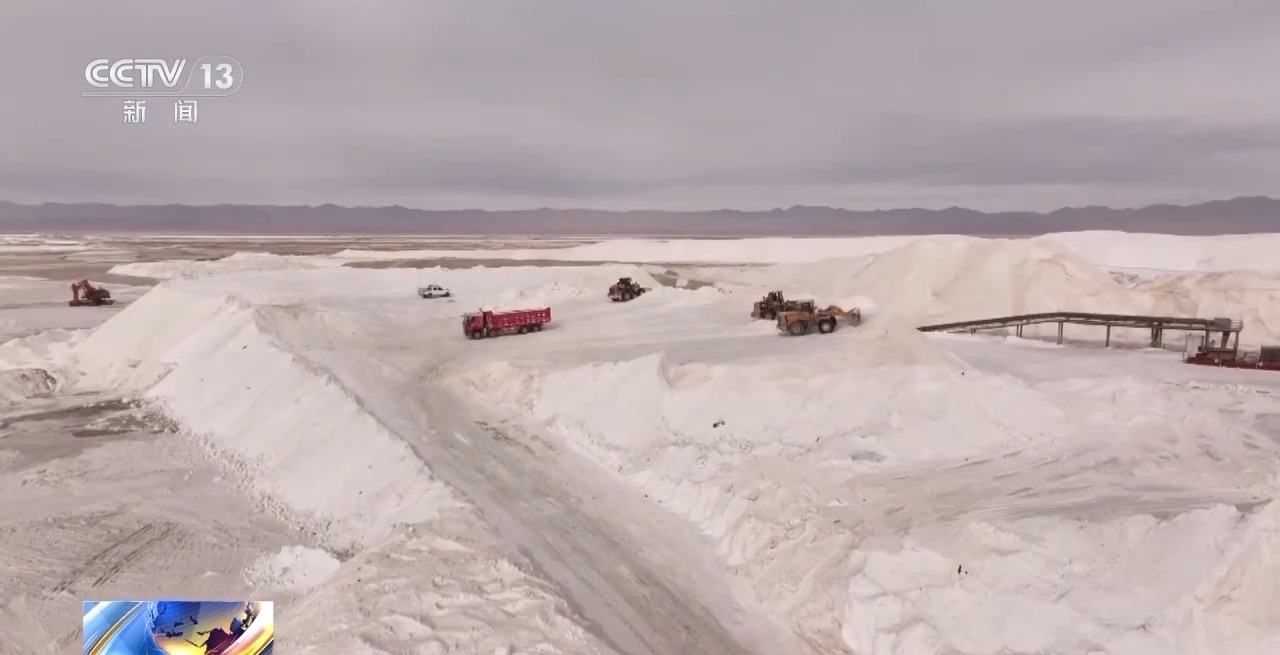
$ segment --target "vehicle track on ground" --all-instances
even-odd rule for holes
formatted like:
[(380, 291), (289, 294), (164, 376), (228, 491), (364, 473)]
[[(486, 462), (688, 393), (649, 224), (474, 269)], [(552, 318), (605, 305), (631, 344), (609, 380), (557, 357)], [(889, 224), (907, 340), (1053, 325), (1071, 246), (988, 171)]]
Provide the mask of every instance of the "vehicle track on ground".
[(360, 358), (333, 357), (344, 334), (289, 334), (295, 352), (331, 374), (383, 425), (401, 437), (434, 474), (471, 502), (511, 549), (507, 556), (556, 588), (582, 625), (623, 655), (670, 655), (674, 653), (714, 653), (718, 655), (804, 655), (814, 651), (757, 605), (746, 583), (731, 576), (709, 542), (684, 520), (647, 500), (584, 456), (557, 446), (554, 439), (510, 432), (496, 427), (502, 418), (449, 389), (448, 365), (462, 365), (467, 349), (441, 349), (419, 362), (404, 361), (406, 353), (391, 343)]
[(69, 591), (81, 580), (93, 575), (91, 588), (101, 587), (127, 566), (164, 540), (168, 539), (176, 526), (153, 522), (146, 524), (94, 553), (51, 590), (56, 593)]
[(764, 655), (807, 652), (788, 635), (743, 634), (749, 627), (757, 631), (773, 623), (758, 615), (746, 626), (739, 617), (756, 613), (733, 600), (742, 596), (711, 554), (710, 546), (679, 518), (649, 504), (586, 461), (541, 439), (504, 433), (481, 418), (488, 412), (428, 380), (422, 394), (405, 402), (412, 414), (378, 406), (381, 401), (365, 397), (368, 408), (404, 439), (437, 476), (463, 494), (513, 549), (512, 558), (555, 586), (587, 628), (623, 654), (714, 653), (725, 655)]

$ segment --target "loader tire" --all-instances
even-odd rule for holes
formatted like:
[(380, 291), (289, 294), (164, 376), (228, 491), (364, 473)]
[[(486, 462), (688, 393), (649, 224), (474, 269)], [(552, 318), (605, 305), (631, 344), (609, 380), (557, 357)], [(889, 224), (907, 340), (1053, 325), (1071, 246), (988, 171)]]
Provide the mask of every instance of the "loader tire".
[(834, 332), (836, 328), (835, 320), (823, 320), (818, 323), (819, 332), (823, 334), (828, 334)]
[(803, 336), (807, 331), (807, 325), (803, 322), (798, 321), (791, 324), (787, 329), (788, 333), (793, 336)]

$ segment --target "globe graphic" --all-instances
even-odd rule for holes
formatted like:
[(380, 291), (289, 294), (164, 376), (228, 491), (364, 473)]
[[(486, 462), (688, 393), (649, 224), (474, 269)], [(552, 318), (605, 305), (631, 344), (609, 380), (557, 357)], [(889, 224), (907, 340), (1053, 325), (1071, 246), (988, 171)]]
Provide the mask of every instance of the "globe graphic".
[(147, 609), (147, 626), (157, 650), (168, 655), (213, 655), (225, 653), (246, 630), (256, 616), (254, 603), (239, 601), (186, 601), (171, 600), (149, 602)]

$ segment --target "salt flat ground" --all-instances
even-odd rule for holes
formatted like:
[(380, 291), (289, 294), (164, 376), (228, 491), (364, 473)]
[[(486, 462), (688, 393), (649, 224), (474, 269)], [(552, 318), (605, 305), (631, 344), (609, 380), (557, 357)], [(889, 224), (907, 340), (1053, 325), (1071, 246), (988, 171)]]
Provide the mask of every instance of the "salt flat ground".
[[(545, 244), (497, 251), (466, 243), (293, 251), (291, 244), (223, 244), (224, 250), (256, 250), (213, 261), (161, 261), (124, 241), (74, 241), (42, 265), (24, 253), (25, 279), (6, 279), (30, 304), (72, 256), (128, 284), (117, 308), (39, 307), (38, 321), (0, 300), (0, 317), (18, 337), (0, 351), (0, 566), (17, 574), (1, 581), (0, 652), (57, 652), (76, 643), (81, 598), (204, 594), (265, 596), (279, 601), (279, 644), (289, 653), (1270, 653), (1280, 648), (1276, 474), (1280, 467), (1280, 374), (1186, 366), (1173, 353), (1140, 348), (1144, 334), (1116, 335), (1121, 348), (1099, 349), (1096, 330), (1070, 330), (1068, 347), (1006, 337), (924, 336), (911, 327), (929, 321), (1061, 309), (1233, 316), (1245, 321), (1249, 344), (1266, 343), (1278, 332), (1273, 242), (1084, 234), (1020, 241), (957, 238)], [(864, 326), (793, 339), (747, 317), (751, 301), (772, 288), (866, 309)], [(462, 338), (458, 316), (467, 309), (553, 306), (554, 324), (547, 332), (474, 342)], [(654, 289), (631, 304), (608, 303), (603, 289), (624, 274)], [(420, 301), (412, 289), (429, 281), (451, 287), (454, 299)]]

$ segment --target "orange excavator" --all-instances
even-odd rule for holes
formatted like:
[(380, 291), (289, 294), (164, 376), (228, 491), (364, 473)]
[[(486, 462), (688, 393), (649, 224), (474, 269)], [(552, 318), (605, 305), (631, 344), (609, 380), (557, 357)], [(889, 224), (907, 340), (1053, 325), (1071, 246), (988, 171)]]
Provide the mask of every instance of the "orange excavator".
[(111, 305), (115, 303), (107, 289), (91, 285), (88, 280), (81, 280), (72, 284), (73, 299), (69, 302), (69, 306), (92, 306)]

